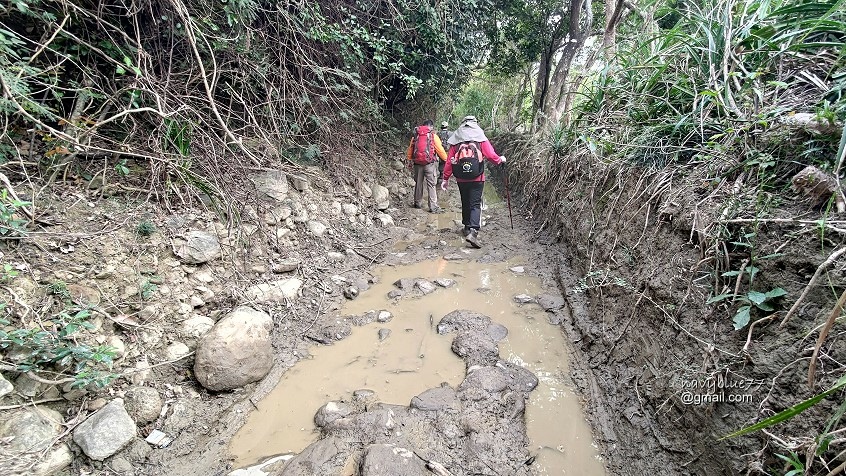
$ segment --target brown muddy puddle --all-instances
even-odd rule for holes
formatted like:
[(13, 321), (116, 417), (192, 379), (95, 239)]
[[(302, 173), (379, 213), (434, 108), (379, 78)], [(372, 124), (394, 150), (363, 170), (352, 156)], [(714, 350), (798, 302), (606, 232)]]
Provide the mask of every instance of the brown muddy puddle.
[[(314, 413), (328, 400), (348, 400), (356, 389), (374, 390), (382, 402), (407, 405), (413, 397), (444, 382), (456, 387), (465, 376), (464, 362), (449, 350), (453, 335), (439, 336), (434, 327), (444, 315), (456, 309), (471, 309), (485, 314), (509, 329), (509, 336), (499, 344), (501, 357), (530, 369), (539, 377), (540, 384), (532, 394), (526, 410), (530, 451), (537, 458), (532, 468), (539, 475), (576, 474), (590, 476), (604, 475), (605, 471), (577, 397), (565, 383), (568, 370), (567, 343), (561, 331), (548, 323), (546, 312), (535, 304), (517, 305), (512, 298), (519, 294), (538, 295), (542, 290), (538, 280), (509, 270), (521, 262), (499, 263), (457, 262), (440, 259), (405, 266), (383, 267), (377, 274), (379, 281), (355, 300), (345, 303), (342, 315), (359, 315), (371, 310), (387, 310), (394, 315), (390, 322), (354, 327), (351, 336), (331, 346), (313, 346), (311, 357), (301, 361), (284, 374), (277, 386), (263, 399), (233, 439), (229, 449), (235, 459), (235, 467), (245, 467), (274, 455), (297, 453), (316, 440), (318, 433), (313, 422)], [(392, 303), (386, 296), (399, 278), (453, 278), (458, 284), (419, 298), (404, 298)], [(378, 332), (384, 328), (392, 331), (385, 340), (379, 341)]]

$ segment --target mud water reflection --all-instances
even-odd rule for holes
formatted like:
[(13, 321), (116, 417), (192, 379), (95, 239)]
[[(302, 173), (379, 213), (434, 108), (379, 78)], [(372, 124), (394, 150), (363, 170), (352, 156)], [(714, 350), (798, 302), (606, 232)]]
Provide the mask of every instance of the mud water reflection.
[[(284, 375), (277, 387), (261, 402), (233, 440), (229, 450), (236, 458), (236, 466), (249, 465), (271, 455), (300, 452), (317, 437), (312, 419), (316, 410), (328, 400), (348, 399), (355, 390), (365, 388), (374, 390), (382, 402), (407, 405), (414, 396), (443, 382), (457, 387), (465, 375), (464, 363), (450, 351), (452, 336), (438, 336), (434, 327), (446, 313), (462, 308), (484, 313), (509, 329), (509, 336), (499, 344), (502, 358), (524, 365), (538, 376), (540, 384), (532, 394), (526, 413), (531, 453), (537, 457), (533, 467), (538, 474), (571, 474), (598, 476), (605, 473), (577, 398), (566, 385), (567, 365), (566, 341), (559, 329), (548, 323), (546, 313), (536, 304), (517, 305), (512, 298), (519, 294), (537, 295), (542, 291), (538, 280), (513, 272), (508, 268), (523, 263), (486, 263), (437, 260), (405, 266), (383, 267), (376, 285), (345, 305), (342, 315), (359, 315), (371, 310), (386, 310), (394, 314), (391, 321), (354, 328), (351, 336), (331, 346), (313, 348), (312, 357), (298, 363)], [(394, 302), (387, 299), (392, 283), (401, 278), (453, 278), (458, 284), (419, 298), (404, 298)], [(379, 329), (390, 329), (390, 335), (380, 342)]]

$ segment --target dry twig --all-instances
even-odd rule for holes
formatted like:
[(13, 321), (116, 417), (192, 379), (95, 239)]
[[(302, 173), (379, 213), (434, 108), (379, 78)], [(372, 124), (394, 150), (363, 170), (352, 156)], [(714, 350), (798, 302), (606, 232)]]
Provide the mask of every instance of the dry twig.
[(846, 253), (846, 247), (842, 247), (834, 252), (819, 266), (809, 282), (793, 305), (788, 311), (779, 325), (779, 329), (783, 328), (791, 317), (795, 314), (799, 307), (818, 280), (824, 270), (844, 253)]
[(813, 388), (813, 386), (815, 375), (817, 358), (821, 348), (834, 324), (835, 320), (842, 312), (844, 304), (846, 304), (846, 289), (844, 289), (827, 320), (818, 337), (816, 345), (812, 354), (808, 372), (808, 383), (809, 387)]

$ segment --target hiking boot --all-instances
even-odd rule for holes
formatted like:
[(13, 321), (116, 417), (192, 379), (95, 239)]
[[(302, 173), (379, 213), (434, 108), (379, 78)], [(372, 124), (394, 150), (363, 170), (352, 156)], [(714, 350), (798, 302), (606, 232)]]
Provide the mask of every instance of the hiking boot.
[(471, 246), (478, 249), (482, 247), (481, 246), (478, 239), (478, 230), (474, 229), (471, 229), (466, 237), (466, 241), (471, 244)]
[(444, 211), (443, 209), (439, 207), (435, 207), (435, 208), (430, 209), (430, 213), (435, 214), (439, 214), (443, 212)]
[(470, 228), (466, 227), (464, 227), (461, 231), (462, 236), (466, 238), (468, 235), (470, 231)]

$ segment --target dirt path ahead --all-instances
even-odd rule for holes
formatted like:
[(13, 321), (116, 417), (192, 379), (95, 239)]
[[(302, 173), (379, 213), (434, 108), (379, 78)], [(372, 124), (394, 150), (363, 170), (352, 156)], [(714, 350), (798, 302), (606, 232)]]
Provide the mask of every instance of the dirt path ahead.
[[(545, 260), (546, 247), (531, 239), (531, 225), (517, 212), (512, 230), (507, 206), (490, 182), (486, 187), (480, 250), (472, 247), (461, 236), (460, 203), (455, 184), (439, 198), (445, 212), (438, 214), (403, 206), (391, 212), (397, 226), (377, 255), (382, 257), (363, 273), (369, 280), (358, 297), (305, 330), (306, 342), (337, 343), (325, 348), (300, 349), (299, 356), (308, 352), (320, 359), (343, 361), (336, 379), (352, 378), (355, 372), (348, 362), (381, 360), (354, 347), (377, 347), (378, 342), (365, 342), (349, 328), (379, 322), (379, 341), (415, 337), (422, 328), (421, 342), (441, 339), (444, 350), (462, 358), (456, 378), (443, 377), (444, 384), (423, 391), (420, 366), (410, 370), (420, 380), (410, 404), (393, 403), (400, 388), (376, 391), (380, 382), (359, 389), (351, 388), (346, 397), (329, 402), (305, 402), (306, 409), (324, 403), (315, 417), (322, 438), (295, 456), (264, 460), (251, 470), (273, 475), (312, 474), (376, 475), (397, 474), (437, 474), (441, 467), (455, 474), (557, 474), (574, 463), (564, 455), (577, 452), (587, 461), (579, 466), (584, 474), (601, 475), (605, 472), (580, 411), (579, 399), (573, 393), (574, 384), (567, 373), (568, 347), (556, 325), (566, 318), (565, 301), (558, 291), (554, 273)], [(291, 399), (290, 392), (302, 393), (285, 374), (275, 390), (263, 383), (250, 399), (257, 403), (257, 412), (237, 408), (229, 414), (234, 426), (249, 420), (243, 430), (226, 437), (236, 442), (226, 446), (236, 453), (235, 468), (259, 459), (254, 451), (268, 441), (287, 437), (260, 426), (285, 406), (278, 399)], [(530, 442), (525, 426), (533, 392), (546, 392), (541, 399), (567, 401), (571, 421), (561, 425), (538, 421)], [(526, 348), (545, 349), (536, 356), (526, 358), (547, 366), (529, 370), (535, 362), (523, 362), (513, 354), (522, 339)], [(203, 455), (208, 463), (227, 454), (219, 448)], [(443, 365), (435, 356), (437, 343), (429, 343), (425, 354)], [(178, 465), (172, 474), (189, 474), (195, 467)], [(518, 337), (523, 323), (535, 325), (526, 337)], [(397, 359), (397, 366), (403, 365), (401, 356), (384, 356), (385, 360)], [(251, 474), (246, 469), (230, 473), (234, 476)], [(504, 326), (503, 312), (513, 319)], [(391, 375), (377, 378), (400, 382)], [(373, 339), (376, 331), (361, 330)], [(293, 410), (305, 414), (306, 426), (310, 411)], [(380, 371), (367, 366), (365, 374)], [(554, 336), (548, 343), (543, 333)], [(393, 332), (387, 322), (394, 319)], [(319, 374), (333, 370), (311, 370)], [(365, 311), (372, 303), (374, 311)]]

